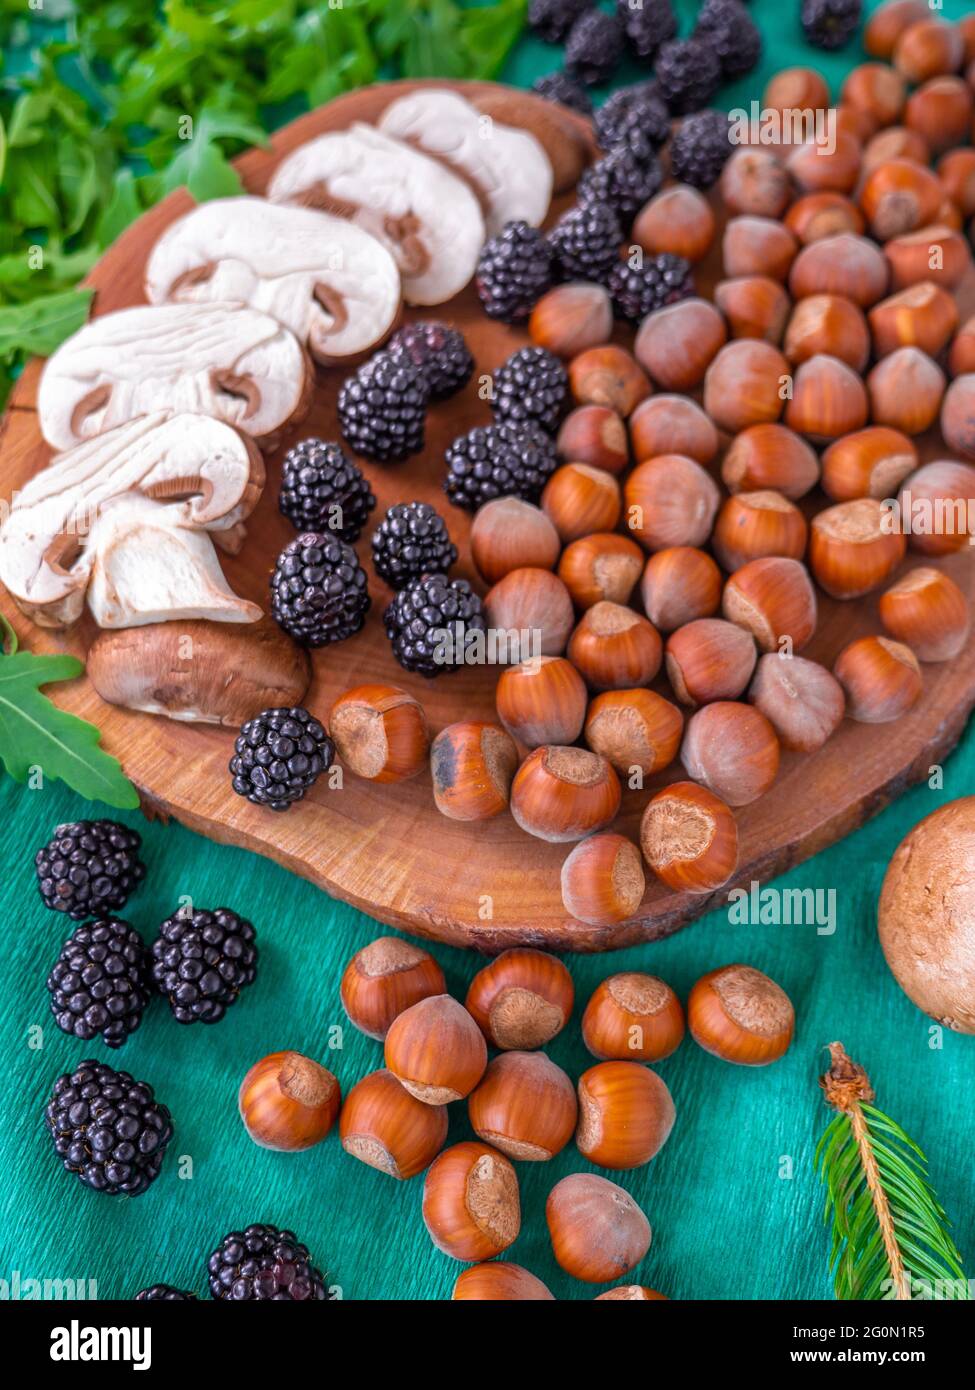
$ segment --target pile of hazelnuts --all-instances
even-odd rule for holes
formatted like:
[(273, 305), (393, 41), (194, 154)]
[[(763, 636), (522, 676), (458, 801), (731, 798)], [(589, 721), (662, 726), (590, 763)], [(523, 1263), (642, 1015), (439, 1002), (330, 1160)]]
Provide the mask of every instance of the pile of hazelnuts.
[[(576, 1083), (540, 1049), (562, 1031), (574, 1010), (574, 986), (566, 965), (553, 955), (525, 947), (504, 952), (475, 975), (463, 1004), (448, 994), (442, 969), (429, 953), (404, 938), (381, 937), (360, 950), (345, 967), (340, 990), (344, 1009), (357, 1029), (383, 1043), (385, 1067), (360, 1079), (342, 1104), (339, 1083), (331, 1072), (296, 1052), (275, 1053), (253, 1066), (242, 1083), (238, 1105), (247, 1131), (258, 1144), (285, 1152), (306, 1149), (323, 1139), (336, 1122), (344, 1152), (394, 1178), (405, 1181), (425, 1171), (421, 1215), (436, 1248), (471, 1267), (460, 1273), (452, 1292), (455, 1300), (543, 1300), (553, 1296), (538, 1278), (513, 1262), (493, 1262), (513, 1244), (522, 1226), (516, 1163), (549, 1161), (574, 1139), (579, 1154), (591, 1164), (614, 1172), (638, 1169), (660, 1152), (677, 1118), (669, 1088), (648, 1065), (674, 1054), (685, 1036), (685, 1012), (672, 987), (653, 975), (631, 972), (612, 975), (598, 986), (581, 1016), (582, 1041), (597, 1061)], [(622, 1187), (595, 1172), (567, 1175), (550, 1190), (545, 1212), (555, 1260), (570, 1276), (593, 1285), (619, 1280), (641, 1262), (651, 1245), (651, 1227), (641, 1208)], [(686, 1024), (697, 1044), (726, 1061), (755, 1067), (783, 1056), (794, 1035), (794, 1012), (787, 995), (771, 979), (749, 965), (731, 964), (703, 975), (688, 997)], [(449, 1105), (466, 1099), (472, 1138), (445, 1148)], [(621, 1285), (597, 1296), (601, 1299), (659, 1299), (666, 1296), (642, 1285)]]

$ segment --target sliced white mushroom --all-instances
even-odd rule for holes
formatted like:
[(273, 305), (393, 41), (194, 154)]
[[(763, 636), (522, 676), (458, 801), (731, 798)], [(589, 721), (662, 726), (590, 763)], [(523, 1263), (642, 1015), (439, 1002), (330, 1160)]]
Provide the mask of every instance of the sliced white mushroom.
[(93, 561), (87, 593), (88, 605), (98, 625), (108, 630), (184, 619), (207, 619), (218, 622), (257, 622), (264, 614), (259, 606), (235, 596), (224, 577), (210, 534), (175, 522), (173, 509), (138, 493), (119, 498), (103, 510), (94, 525), (88, 542)]
[(480, 111), (454, 91), (424, 87), (394, 100), (385, 110), (379, 122), (379, 129), (444, 161), (468, 178), (481, 194), (488, 235), (495, 235), (507, 221), (522, 220), (533, 226), (540, 225), (548, 212), (553, 186), (553, 169), (541, 143), (531, 132), (509, 126)]
[(58, 348), (45, 365), (38, 392), (39, 423), (46, 441), (64, 450), (138, 417), (159, 412), (194, 412), (238, 426), (260, 441), (270, 441), (288, 421), (304, 412), (310, 400), (313, 375), (310, 360), (296, 337), (268, 314), (236, 304), (166, 304), (126, 309), (93, 319)]
[(356, 223), (308, 208), (273, 203), (253, 196), (207, 201), (168, 227), (153, 247), (146, 270), (146, 294), (151, 303), (173, 302), (188, 303), (238, 302), (270, 314), (309, 347), (316, 360), (327, 364), (364, 353), (379, 344), (394, 326), (400, 309), (401, 291), (399, 271), (388, 249)]
[(473, 274), (485, 233), (480, 204), (469, 186), (441, 162), (360, 122), (347, 130), (325, 134), (299, 147), (278, 166), (268, 187), (268, 196), (276, 202), (299, 203), (350, 219), (386, 245), (400, 268), (405, 299), (411, 304), (432, 305), (447, 301), (464, 288)]

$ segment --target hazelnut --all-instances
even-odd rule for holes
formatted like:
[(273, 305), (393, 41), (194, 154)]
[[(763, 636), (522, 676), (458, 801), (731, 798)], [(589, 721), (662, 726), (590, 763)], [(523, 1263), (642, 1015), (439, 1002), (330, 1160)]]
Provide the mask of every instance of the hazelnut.
[(637, 359), (656, 385), (668, 391), (689, 391), (700, 384), (711, 361), (728, 337), (722, 314), (707, 300), (690, 298), (664, 307), (648, 315), (643, 321), (636, 336), (634, 351)]
[(465, 1141), (446, 1149), (430, 1166), (424, 1182), (422, 1209), (423, 1220), (435, 1246), (450, 1257), (464, 1261), (491, 1260), (510, 1246), (520, 1233), (521, 1220), (518, 1181), (512, 1164), (503, 1155), (484, 1143)]
[(907, 127), (917, 131), (924, 139), (933, 155), (937, 155), (967, 141), (970, 133), (973, 111), (973, 94), (962, 78), (951, 76), (939, 76), (929, 80), (915, 90), (908, 99), (904, 119)]
[(618, 812), (621, 798), (621, 789), (616, 773), (605, 759), (590, 751), (574, 747), (554, 745), (535, 749), (520, 767), (512, 786), (511, 813), (520, 828), (537, 837), (552, 842), (573, 842), (608, 826)]
[(636, 408), (629, 422), (630, 435), (634, 456), (637, 463), (669, 453), (684, 455), (703, 465), (709, 464), (717, 454), (719, 441), (715, 426), (695, 400), (680, 395), (662, 394), (647, 399)]
[(568, 462), (581, 462), (614, 474), (622, 472), (628, 466), (629, 456), (626, 428), (618, 413), (604, 406), (589, 405), (576, 408), (564, 420), (558, 432), (556, 443), (560, 458)]
[(918, 84), (936, 76), (957, 72), (963, 63), (965, 52), (964, 40), (956, 26), (936, 17), (931, 16), (919, 20), (902, 31), (896, 41), (892, 57), (895, 69), (910, 83)]
[(798, 500), (815, 486), (820, 476), (819, 460), (810, 445), (796, 433), (778, 422), (751, 426), (736, 436), (724, 457), (721, 467), (722, 480), (731, 493), (774, 491), (791, 500)]
[[(438, 809), (450, 819), (460, 821), (479, 821), (495, 817), (507, 808), (512, 780), (519, 761), (517, 748), (509, 734), (494, 724), (464, 720), (445, 727), (433, 740), (430, 759), (434, 799)], [(503, 672), (502, 679), (510, 672)]]
[(682, 455), (666, 454), (640, 462), (625, 480), (624, 489), (627, 526), (636, 539), (649, 551), (680, 545), (699, 546), (709, 538), (720, 500), (719, 489), (711, 476), (698, 463)]
[(565, 965), (553, 955), (529, 948), (515, 948), (503, 952), (474, 976), (464, 1005), (480, 1028), (490, 1046), (503, 1050), (527, 1051), (542, 1047), (564, 1028), (571, 1014), (574, 1001), (573, 981)]
[(413, 696), (395, 686), (359, 685), (340, 696), (333, 706), (329, 718), (329, 732), (340, 758), (353, 773), (368, 780), (385, 783), (412, 778), (425, 768), (430, 740), (424, 709)]
[(971, 266), (971, 252), (964, 236), (949, 226), (939, 224), (922, 228), (886, 242), (884, 253), (891, 267), (891, 282), (896, 290), (929, 280), (944, 289), (951, 290), (959, 284)]
[(957, 26), (962, 36), (964, 47), (965, 63), (975, 60), (975, 14), (969, 13), (960, 18), (957, 22)]
[(882, 301), (869, 311), (869, 322), (876, 354), (879, 358), (905, 346), (915, 346), (933, 357), (937, 356), (950, 341), (958, 325), (958, 309), (952, 296), (931, 282), (923, 282), (911, 286)]
[(867, 110), (849, 103), (842, 102), (834, 108), (833, 115), (837, 136), (842, 135), (853, 137), (859, 151), (878, 130), (876, 118)]
[(693, 1037), (704, 1050), (723, 1060), (741, 1065), (760, 1066), (774, 1062), (786, 1052), (793, 1038), (795, 1021), (793, 1006), (784, 991), (762, 972), (744, 964), (731, 964), (710, 972), (697, 981), (688, 999), (688, 1025)]
[(968, 603), (962, 591), (949, 576), (938, 570), (922, 566), (911, 571), (887, 590), (879, 599), (879, 616), (884, 627), (894, 639), (909, 646), (921, 662), (936, 662), (954, 659), (964, 649), (970, 633), (970, 619)]
[(712, 538), (712, 545), (720, 563), (729, 572), (737, 570), (752, 560), (769, 556), (785, 556), (797, 560), (802, 558), (806, 547), (808, 528), (804, 517), (795, 504), (776, 492), (764, 490), (759, 492), (739, 493), (726, 500), (719, 513)]
[(896, 158), (877, 165), (868, 173), (860, 193), (860, 205), (874, 236), (882, 242), (901, 235), (930, 223), (935, 219), (943, 198), (942, 186), (931, 170), (910, 159)]
[(793, 204), (784, 217), (785, 224), (803, 246), (820, 239), (844, 233), (863, 235), (865, 223), (859, 208), (845, 195), (831, 191), (825, 191), (804, 195)]
[(688, 774), (732, 807), (748, 805), (769, 790), (778, 772), (780, 752), (777, 737), (769, 721), (752, 705), (729, 701), (719, 701), (705, 706), (692, 715), (688, 723), (681, 752), (681, 759)]
[(862, 372), (870, 356), (870, 335), (862, 309), (851, 301), (837, 295), (821, 294), (807, 297), (795, 306), (786, 328), (783, 349), (787, 358), (794, 363), (801, 363), (819, 354), (826, 354), (845, 363), (857, 372)]
[(943, 400), (940, 423), (942, 436), (950, 449), (967, 459), (975, 459), (975, 373), (968, 373), (956, 377), (949, 386)]
[(510, 734), (528, 748), (535, 748), (547, 743), (573, 743), (581, 732), (585, 715), (587, 699), (585, 683), (575, 667), (563, 657), (543, 657), (528, 660), (505, 670), (499, 676), (496, 693), (496, 704), (499, 717)]
[(780, 71), (771, 78), (765, 89), (761, 107), (782, 113), (798, 109), (803, 110), (808, 109), (815, 110), (828, 108), (830, 104), (829, 90), (825, 78), (818, 72), (808, 67), (793, 67)]
[(595, 1301), (652, 1301), (656, 1300), (669, 1301), (667, 1296), (646, 1286), (636, 1285), (621, 1285), (596, 1296)]
[[(852, 120), (845, 125), (838, 118), (835, 134), (835, 147), (831, 150), (811, 139), (797, 146), (789, 156), (787, 162), (788, 171), (802, 192), (831, 191), (849, 194), (856, 185), (860, 174), (861, 154), (861, 139), (865, 133), (862, 123), (851, 110)], [(849, 124), (855, 125), (855, 133), (849, 128)]]
[(608, 407), (626, 419), (641, 401), (651, 394), (651, 386), (640, 366), (627, 350), (612, 344), (588, 349), (572, 359), (569, 365), (569, 382), (572, 396), (577, 405), (599, 405)]
[[(626, 606), (601, 601), (587, 610), (569, 640), (567, 656), (592, 690), (600, 691), (617, 690), (650, 683), (658, 672), (662, 658), (662, 645), (658, 633), (648, 620)], [(574, 739), (554, 737), (545, 741), (568, 743)]]
[(901, 531), (892, 529), (888, 513), (878, 499), (866, 497), (828, 507), (813, 518), (810, 530), (809, 561), (815, 579), (828, 595), (838, 599), (858, 598), (885, 583), (904, 558), (907, 542)]
[(831, 444), (822, 455), (822, 488), (834, 502), (843, 502), (865, 497), (883, 499), (892, 495), (906, 476), (918, 466), (917, 450), (908, 436), (896, 430), (880, 426), (872, 426), (842, 437)]
[(589, 1283), (602, 1283), (625, 1275), (643, 1259), (651, 1244), (651, 1229), (646, 1217), (635, 1201), (619, 1186), (596, 1174), (576, 1173), (563, 1178), (552, 1190), (546, 1202), (546, 1217), (556, 1262), (571, 1276)]
[(642, 1166), (651, 1160), (666, 1143), (676, 1118), (676, 1111), (668, 1088), (658, 1075), (638, 1062), (631, 1060), (609, 1060), (598, 1063), (583, 1073), (578, 1082), (579, 1118), (575, 1142), (580, 1153), (593, 1164), (615, 1170), (627, 1170)]
[(831, 440), (863, 427), (868, 419), (867, 393), (858, 372), (837, 357), (822, 353), (813, 356), (802, 362), (796, 371), (791, 399), (786, 403), (785, 422), (791, 428), (816, 440)]
[(653, 691), (640, 687), (603, 692), (594, 698), (589, 708), (585, 728), (585, 739), (590, 748), (604, 757), (624, 778), (631, 779), (637, 770), (646, 778), (670, 765), (676, 756), (683, 729), (683, 718), (676, 706)]
[(477, 1085), (488, 1063), (484, 1039), (475, 1022), (459, 1002), (446, 994), (424, 998), (399, 1014), (390, 1026), (384, 1042), (384, 1057), (387, 1068), (413, 1097), (427, 1105), (441, 1106), (464, 1097)]
[(631, 233), (634, 243), (650, 254), (669, 253), (681, 256), (692, 263), (702, 260), (710, 249), (715, 231), (714, 214), (706, 198), (694, 188), (679, 184), (663, 190), (648, 202), (636, 217)]
[(864, 47), (867, 53), (874, 57), (888, 60), (892, 58), (896, 44), (902, 33), (913, 24), (929, 16), (930, 10), (924, 0), (889, 0), (877, 9), (868, 19), (863, 37)]
[(845, 697), (841, 686), (826, 668), (805, 658), (770, 653), (760, 657), (748, 695), (749, 699), (771, 724), (782, 746), (791, 751), (811, 753), (823, 746), (842, 721), (845, 710)]
[(766, 276), (756, 275), (721, 281), (715, 288), (714, 301), (727, 320), (732, 339), (760, 339), (774, 345), (780, 343), (791, 306), (789, 296), (779, 282)]
[(511, 1262), (492, 1262), (478, 1264), (465, 1270), (457, 1277), (451, 1297), (453, 1301), (554, 1301), (554, 1296), (540, 1280), (523, 1268)]
[(764, 275), (784, 283), (798, 250), (798, 243), (790, 231), (780, 222), (767, 217), (739, 216), (728, 220), (722, 243), (723, 264), (726, 277), (734, 278), (752, 275)]
[(773, 556), (751, 561), (733, 573), (725, 586), (722, 602), (723, 616), (750, 632), (763, 653), (786, 649), (791, 653), (801, 651), (816, 632), (817, 603), (814, 589), (805, 566), (792, 558)]
[(544, 489), (541, 500), (542, 509), (554, 524), (561, 540), (566, 543), (592, 533), (611, 531), (619, 520), (621, 505), (620, 486), (612, 474), (584, 463), (567, 463), (558, 468), (550, 477)]
[(486, 583), (495, 584), (515, 569), (553, 569), (559, 557), (560, 541), (554, 526), (541, 509), (515, 496), (505, 496), (489, 500), (474, 516), (470, 534), (472, 557), (479, 573)]
[(711, 617), (719, 608), (722, 583), (721, 573), (711, 555), (693, 547), (679, 546), (658, 551), (647, 560), (641, 583), (641, 596), (647, 615), (659, 631), (670, 632), (698, 618)]
[(975, 502), (975, 467), (952, 460), (938, 460), (923, 466), (907, 479), (898, 498), (902, 527), (910, 534), (912, 550), (935, 556), (955, 552), (968, 542), (975, 529), (971, 524)]
[(787, 359), (771, 344), (763, 341), (742, 339), (731, 342), (721, 349), (707, 370), (704, 386), (704, 408), (718, 427), (734, 434), (754, 424), (772, 422), (780, 417), (784, 405), (783, 386), (791, 374)]
[(626, 971), (609, 977), (599, 985), (590, 999), (582, 1018), (582, 1034), (585, 1045), (591, 1054), (602, 1060), (659, 1061), (673, 1053), (682, 1041), (685, 1029), (684, 1014), (678, 997), (670, 986), (656, 976)]
[(491, 1061), (480, 1084), (470, 1097), (468, 1107), (470, 1124), (479, 1137), (497, 1148), (510, 1158), (528, 1162), (548, 1161), (563, 1149), (572, 1137), (577, 1117), (576, 1097), (570, 1078), (541, 1051), (506, 1051)]
[(741, 148), (734, 151), (724, 167), (719, 182), (720, 191), (725, 206), (732, 215), (752, 215), (770, 218), (780, 218), (791, 201), (792, 189), (788, 173), (776, 156), (768, 150)]
[(566, 547), (559, 562), (558, 575), (566, 586), (576, 607), (584, 610), (603, 600), (619, 603), (627, 603), (640, 576), (643, 564), (643, 553), (634, 540), (611, 533), (599, 533), (577, 540)]
[(901, 75), (886, 64), (877, 62), (862, 64), (848, 74), (841, 87), (841, 100), (869, 114), (877, 128), (890, 126), (897, 122), (903, 109), (906, 98), (906, 85)]
[(889, 282), (889, 268), (881, 249), (865, 237), (844, 233), (815, 241), (800, 250), (790, 272), (789, 287), (794, 298), (800, 299), (813, 294), (825, 293), (842, 295), (865, 309), (883, 297)]
[(693, 782), (678, 782), (670, 785), (653, 797), (645, 809), (641, 823), (641, 847), (645, 860), (663, 882), (675, 892), (712, 893), (726, 883), (734, 873), (738, 862), (737, 826), (732, 810), (708, 789)]
[(546, 569), (520, 568), (508, 573), (490, 589), (484, 600), (484, 609), (487, 625), (507, 635), (508, 653), (511, 660), (525, 659), (537, 655), (558, 655), (563, 652), (574, 621), (572, 600), (563, 581)]
[(908, 712), (919, 700), (922, 690), (922, 679), (917, 659), (909, 647), (885, 637), (869, 636), (852, 641), (840, 653), (834, 666), (834, 674), (844, 689), (847, 699), (847, 715), (858, 722), (883, 723), (895, 721)]
[(566, 912), (579, 920), (594, 926), (607, 926), (625, 921), (635, 914), (642, 900), (645, 888), (645, 878), (639, 850), (631, 841), (620, 835), (606, 833), (592, 836), (580, 842), (569, 854), (563, 864), (561, 874), (561, 896)]
[(587, 283), (566, 283), (551, 289), (537, 301), (530, 315), (528, 326), (531, 341), (566, 360), (607, 343), (612, 333), (613, 321), (612, 301), (605, 287)]
[(322, 1141), (332, 1128), (339, 1112), (341, 1097), (339, 1085), (334, 1075), (316, 1062), (295, 1051), (271, 1053), (249, 1069), (241, 1085), (238, 1098), (241, 1117), (249, 1136), (260, 1146), (275, 1150), (290, 1152), (305, 1150)]
[(354, 1026), (370, 1037), (383, 1041), (390, 1026), (399, 1014), (420, 1000), (445, 993), (446, 986), (442, 969), (431, 956), (413, 943), (398, 937), (380, 937), (359, 950), (348, 963), (341, 979), (340, 996), (344, 1009)]
[(751, 677), (757, 657), (754, 639), (738, 625), (721, 619), (707, 618), (693, 621), (672, 632), (666, 641), (665, 654), (667, 673), (678, 700), (684, 705), (695, 706), (718, 700), (735, 699), (744, 691)]
[(950, 373), (954, 376), (975, 372), (975, 317), (967, 320), (961, 327), (955, 337), (949, 350), (948, 363)]
[(342, 1146), (346, 1153), (399, 1180), (407, 1180), (427, 1168), (439, 1152), (447, 1137), (448, 1123), (446, 1107), (423, 1104), (408, 1093), (389, 1070), (380, 1070), (365, 1077), (354, 1086), (346, 1098), (340, 1114), (339, 1129)]
[(890, 353), (875, 365), (866, 380), (874, 423), (898, 429), (909, 435), (919, 434), (929, 429), (937, 418), (946, 386), (945, 374), (933, 359), (916, 347), (902, 347)]
[(975, 215), (975, 148), (952, 149), (942, 156), (937, 165), (937, 173), (946, 194), (957, 207), (965, 218)]
[(908, 159), (920, 164), (927, 164), (930, 159), (930, 152), (922, 135), (917, 130), (909, 130), (906, 126), (896, 125), (880, 131), (870, 139), (864, 150), (861, 164), (863, 176), (867, 175), (880, 165), (896, 159)]

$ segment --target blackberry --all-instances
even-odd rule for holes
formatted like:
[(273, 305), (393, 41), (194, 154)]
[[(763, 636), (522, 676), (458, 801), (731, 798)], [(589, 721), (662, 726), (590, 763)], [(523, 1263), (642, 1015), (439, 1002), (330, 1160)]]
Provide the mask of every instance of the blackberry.
[(672, 40), (662, 46), (657, 56), (655, 70), (659, 93), (673, 114), (685, 114), (699, 110), (706, 106), (718, 90), (722, 76), (720, 59), (714, 49), (701, 38), (693, 37), (685, 40)]
[(593, 108), (591, 99), (583, 86), (561, 69), (536, 79), (532, 86), (533, 91), (550, 101), (557, 102), (584, 116), (591, 116)]
[(447, 476), (443, 485), (450, 500), (456, 506), (475, 511), (486, 502), (498, 496), (513, 495), (530, 502), (537, 502), (546, 483), (559, 464), (554, 441), (538, 426), (521, 426), (509, 420), (486, 427), (477, 427), (455, 440), (446, 450)]
[(304, 708), (271, 708), (244, 723), (235, 742), (235, 753), (228, 764), (234, 791), (254, 804), (265, 806), (274, 811), (284, 811), (301, 799), (333, 762), (335, 749), (321, 724)]
[(93, 1059), (82, 1061), (73, 1073), (60, 1075), (45, 1110), (45, 1123), (65, 1170), (75, 1174), (85, 1186), (110, 1195), (140, 1196), (158, 1176), (166, 1147), (174, 1134), (169, 1110), (155, 1099), (152, 1087)]
[(574, 22), (566, 40), (565, 55), (565, 67), (570, 74), (589, 86), (604, 83), (611, 77), (623, 56), (624, 36), (622, 24), (617, 16), (598, 9), (588, 9)]
[(444, 520), (428, 502), (414, 501), (391, 506), (372, 538), (373, 561), (377, 574), (393, 588), (398, 589), (424, 573), (447, 572), (457, 560), (458, 552), (449, 535)]
[(581, 204), (604, 203), (612, 207), (620, 216), (628, 221), (660, 188), (663, 178), (661, 166), (655, 155), (639, 154), (630, 144), (620, 144), (585, 170), (577, 186), (577, 202)]
[(207, 1263), (210, 1291), (213, 1298), (225, 1301), (282, 1300), (286, 1301), (329, 1300), (329, 1295), (322, 1273), (312, 1264), (309, 1249), (292, 1232), (261, 1223), (227, 1234), (209, 1257)]
[(677, 21), (670, 0), (643, 0), (642, 5), (634, 6), (631, 0), (617, 0), (617, 10), (629, 46), (637, 57), (646, 60), (652, 58), (663, 43), (673, 38), (677, 32)]
[(391, 643), (394, 656), (404, 669), (432, 678), (442, 673), (455, 671), (464, 665), (465, 654), (485, 628), (481, 602), (465, 579), (450, 580), (444, 574), (427, 574), (399, 591), (384, 612), (385, 632)]
[(138, 854), (142, 842), (139, 833), (118, 823), (104, 819), (61, 824), (48, 844), (36, 853), (35, 864), (41, 897), (48, 908), (66, 913), (75, 921), (123, 909), (136, 886), (144, 879), (146, 870)]
[(724, 78), (731, 79), (741, 77), (754, 69), (760, 61), (763, 49), (762, 35), (741, 0), (705, 0), (697, 19), (694, 36), (703, 39), (717, 53)]
[(366, 576), (353, 549), (335, 536), (307, 531), (296, 538), (280, 553), (270, 583), (272, 616), (284, 630), (297, 641), (309, 647), (318, 647), (344, 640), (361, 629), (370, 605)]
[(437, 321), (419, 321), (401, 328), (387, 341), (386, 350), (393, 357), (407, 360), (423, 374), (432, 399), (442, 399), (452, 395), (463, 387), (470, 378), (474, 369), (474, 360), (461, 333), (445, 324)]
[(143, 1012), (150, 998), (147, 947), (139, 934), (129, 923), (108, 917), (80, 925), (64, 943), (47, 980), (47, 988), (51, 995), (51, 1009), (60, 1030), (88, 1042), (100, 1033), (106, 1046), (117, 1049), (140, 1024)]
[(310, 437), (295, 446), (285, 455), (279, 502), (279, 509), (299, 531), (315, 531), (331, 533), (350, 543), (358, 539), (377, 501), (360, 469), (346, 455), (339, 445)]
[(488, 240), (482, 248), (476, 274), (477, 291), (488, 316), (510, 322), (526, 320), (539, 297), (551, 287), (553, 276), (553, 253), (543, 233), (523, 221), (513, 221), (506, 223), (501, 232)]
[(425, 416), (429, 392), (424, 374), (408, 360), (384, 351), (377, 353), (344, 382), (339, 391), (337, 407), (340, 429), (346, 441), (358, 455), (380, 461), (397, 461), (421, 451), (424, 444)]
[(674, 178), (699, 189), (709, 189), (718, 179), (724, 166), (733, 151), (729, 135), (729, 123), (726, 113), (714, 110), (706, 110), (686, 117), (677, 129), (670, 146), (671, 171)]
[(530, 0), (527, 18), (528, 27), (544, 42), (555, 44), (563, 43), (574, 23), (584, 11), (592, 7), (594, 0)]
[(562, 273), (568, 278), (604, 282), (618, 259), (624, 235), (618, 217), (609, 205), (594, 202), (573, 207), (563, 214), (549, 234)]
[(629, 144), (641, 152), (647, 145), (652, 149), (660, 148), (670, 136), (670, 115), (666, 104), (659, 95), (653, 82), (645, 82), (618, 89), (595, 114), (594, 123), (598, 143), (606, 151), (620, 144)]
[(236, 1001), (241, 990), (256, 978), (258, 956), (253, 925), (226, 907), (212, 910), (183, 908), (162, 922), (159, 936), (152, 946), (152, 978), (158, 992), (168, 997), (171, 1010), (179, 1023), (189, 1024), (199, 1021), (208, 1024), (217, 1023)]
[(689, 262), (682, 258), (666, 252), (652, 257), (646, 257), (639, 269), (622, 260), (614, 269), (608, 286), (618, 313), (627, 319), (638, 321), (658, 309), (693, 295), (694, 291)]
[(836, 50), (846, 45), (853, 36), (859, 26), (862, 10), (861, 0), (803, 0), (800, 13), (800, 21), (805, 37), (810, 44), (825, 50)]
[(134, 1301), (187, 1301), (194, 1300), (196, 1296), (194, 1292), (177, 1288), (168, 1284), (160, 1283), (139, 1291), (134, 1297)]
[(534, 423), (547, 430), (555, 429), (562, 413), (568, 389), (568, 374), (561, 360), (548, 350), (537, 346), (528, 346), (515, 352), (494, 372), (492, 410), (496, 418), (521, 424)]

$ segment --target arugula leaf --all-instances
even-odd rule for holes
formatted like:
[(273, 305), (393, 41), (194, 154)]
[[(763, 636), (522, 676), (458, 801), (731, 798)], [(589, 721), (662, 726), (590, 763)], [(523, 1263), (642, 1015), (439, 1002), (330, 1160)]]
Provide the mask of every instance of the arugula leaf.
[(50, 295), (23, 305), (0, 307), (0, 356), (16, 351), (45, 356), (50, 355), (60, 343), (82, 326), (86, 320), (94, 291), (90, 289), (77, 289)]

